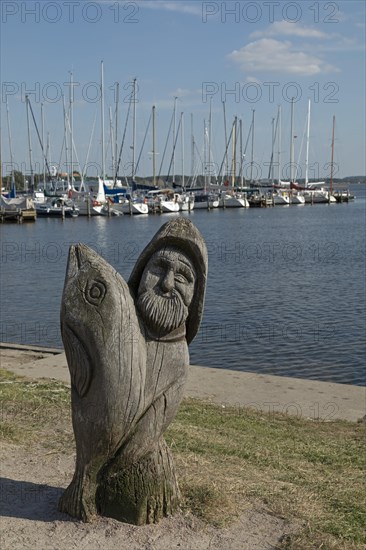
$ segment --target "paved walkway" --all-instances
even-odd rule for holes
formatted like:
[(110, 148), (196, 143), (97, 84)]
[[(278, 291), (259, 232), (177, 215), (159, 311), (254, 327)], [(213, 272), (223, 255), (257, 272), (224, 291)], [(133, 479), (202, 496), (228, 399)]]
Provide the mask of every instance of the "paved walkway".
[[(186, 396), (208, 400), (222, 406), (234, 406), (239, 414), (245, 414), (245, 408), (250, 407), (268, 413), (281, 412), (314, 420), (329, 421), (340, 419), (357, 421), (366, 416), (366, 388), (352, 385), (322, 382), (270, 375), (265, 375), (214, 368), (191, 366), (186, 387)], [(57, 350), (14, 345), (0, 344), (1, 367), (22, 375), (34, 378), (51, 378), (70, 383), (70, 379), (65, 354)]]

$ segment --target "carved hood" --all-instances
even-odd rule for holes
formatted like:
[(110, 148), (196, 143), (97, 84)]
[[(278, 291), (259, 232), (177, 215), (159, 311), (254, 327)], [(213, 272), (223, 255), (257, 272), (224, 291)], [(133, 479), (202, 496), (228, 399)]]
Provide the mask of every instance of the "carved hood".
[(203, 238), (201, 234), (191, 221), (186, 218), (179, 217), (164, 224), (155, 235), (139, 256), (129, 279), (128, 284), (135, 298), (136, 296), (144, 269), (153, 254), (158, 250), (167, 246), (173, 246), (182, 251), (189, 257), (195, 268), (197, 277), (195, 288), (194, 296), (189, 308), (189, 313), (186, 324), (186, 337), (188, 345), (193, 340), (197, 333), (201, 320), (203, 312), (207, 278), (208, 260), (207, 249)]

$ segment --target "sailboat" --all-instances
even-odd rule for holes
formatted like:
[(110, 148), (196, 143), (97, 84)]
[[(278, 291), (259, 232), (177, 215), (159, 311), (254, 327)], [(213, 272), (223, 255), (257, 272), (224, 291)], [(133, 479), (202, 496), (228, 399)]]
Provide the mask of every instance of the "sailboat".
[(335, 202), (334, 198), (325, 187), (325, 182), (323, 181), (313, 182), (309, 183), (308, 170), (309, 172), (309, 153), (310, 131), (310, 118), (311, 104), (310, 99), (308, 103), (307, 126), (306, 153), (305, 164), (305, 188), (303, 192), (305, 203), (311, 204), (318, 203), (324, 203)]
[[(202, 161), (200, 153), (197, 148), (197, 151), (203, 167), (204, 173), (204, 184), (203, 189), (197, 189), (193, 191), (194, 197), (194, 206), (196, 210), (218, 208), (219, 204), (219, 200), (217, 194), (209, 190), (209, 185), (210, 183), (207, 172), (208, 167), (209, 167), (206, 159), (207, 157), (207, 151), (210, 147), (210, 132), (206, 126), (206, 122), (204, 119), (203, 151), (203, 159)], [(198, 168), (197, 164), (196, 170), (196, 174), (192, 182), (192, 187), (197, 176)], [(193, 136), (192, 135), (193, 143), (193, 152), (196, 145)]]
[(235, 188), (236, 172), (237, 140), (237, 117), (235, 117), (234, 120), (231, 134), (232, 138), (232, 161), (231, 182), (232, 188), (229, 192), (225, 190), (221, 192), (220, 201), (220, 206), (226, 208), (249, 208), (249, 203), (244, 193), (238, 192)]
[(305, 204), (305, 199), (303, 194), (299, 190), (299, 186), (296, 181), (297, 177), (297, 168), (295, 172), (294, 157), (294, 141), (296, 136), (294, 134), (294, 100), (292, 97), (291, 108), (291, 127), (290, 150), (290, 191), (289, 196), (290, 204), (294, 204), (301, 205)]
[(330, 188), (329, 192), (331, 196), (333, 196), (336, 202), (347, 202), (350, 200), (354, 199), (354, 195), (349, 192), (349, 190), (338, 190), (333, 193), (333, 185), (334, 163), (334, 151), (335, 129), (335, 116), (333, 116), (332, 134), (331, 153), (331, 163), (330, 184)]
[[(294, 144), (294, 131), (293, 127), (294, 123), (294, 101), (292, 97), (291, 108), (291, 119), (290, 152), (290, 181), (288, 182), (281, 180), (280, 173), (280, 163), (279, 163), (278, 186), (274, 191), (272, 197), (273, 205), (279, 205), (286, 206), (290, 204), (290, 195), (289, 191), (293, 180), (293, 166)], [(281, 112), (279, 108), (278, 115), (278, 123), (280, 128), (279, 133), (279, 152), (281, 147)]]
[(106, 203), (105, 194), (103, 185), (103, 181), (100, 179), (98, 182), (98, 190), (96, 195), (91, 192), (86, 192), (78, 191), (73, 188), (69, 189), (68, 196), (69, 199), (72, 199), (75, 205), (79, 210), (79, 216), (89, 216), (102, 215), (102, 211), (103, 207)]
[[(75, 190), (73, 183), (73, 179), (71, 176), (71, 185), (68, 192), (68, 197), (73, 199), (74, 203), (79, 210), (79, 215), (84, 216), (82, 215), (92, 216), (105, 214), (106, 199), (104, 187), (105, 164), (104, 141), (104, 87), (103, 64), (103, 60), (101, 63), (101, 117), (102, 161), (102, 177), (98, 177), (98, 190), (96, 195), (91, 191), (88, 192)], [(72, 144), (73, 142), (73, 138), (71, 134), (71, 152), (73, 148)], [(110, 212), (108, 208), (108, 215)]]

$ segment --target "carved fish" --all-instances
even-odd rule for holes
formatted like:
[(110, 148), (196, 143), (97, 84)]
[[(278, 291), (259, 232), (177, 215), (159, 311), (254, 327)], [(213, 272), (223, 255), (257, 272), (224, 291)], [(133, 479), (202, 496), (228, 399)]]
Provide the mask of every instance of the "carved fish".
[(97, 512), (95, 497), (97, 475), (101, 467), (111, 458), (127, 437), (144, 408), (144, 394), (146, 363), (146, 346), (129, 289), (123, 278), (102, 258), (86, 245), (80, 244), (70, 247), (61, 310), (61, 331), (71, 378), (73, 425), (76, 443), (76, 469), (73, 480), (60, 500), (59, 510), (86, 521)]

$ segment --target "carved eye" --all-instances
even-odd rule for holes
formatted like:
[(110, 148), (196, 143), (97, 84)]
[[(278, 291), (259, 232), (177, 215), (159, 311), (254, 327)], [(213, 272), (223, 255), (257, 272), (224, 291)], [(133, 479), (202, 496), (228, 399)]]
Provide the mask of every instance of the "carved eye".
[(187, 278), (182, 274), (181, 273), (177, 273), (175, 276), (175, 279), (178, 283), (187, 284), (188, 282)]
[(107, 291), (106, 286), (102, 281), (97, 280), (93, 280), (88, 282), (85, 290), (85, 297), (87, 301), (93, 305), (97, 306), (101, 304), (105, 296)]

